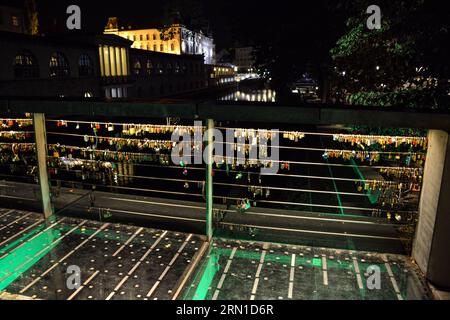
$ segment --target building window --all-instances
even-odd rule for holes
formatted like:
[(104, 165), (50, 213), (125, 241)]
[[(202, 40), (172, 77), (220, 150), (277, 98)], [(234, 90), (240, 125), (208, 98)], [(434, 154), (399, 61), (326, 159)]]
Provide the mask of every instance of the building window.
[(149, 41), (150, 40), (150, 36), (148, 33), (146, 36), (146, 40)]
[(162, 74), (164, 73), (163, 66), (161, 63), (158, 63), (157, 68), (157, 72), (158, 74)]
[(173, 70), (172, 66), (173, 65), (169, 62), (166, 67), (167, 69), (167, 73), (171, 74)]
[(24, 51), (18, 54), (17, 54), (14, 60), (14, 72), (16, 78), (34, 78), (39, 77), (39, 70), (36, 59), (34, 57), (30, 52)]
[(89, 76), (93, 75), (93, 69), (92, 62), (88, 54), (83, 54), (81, 56), (80, 54), (79, 62), (78, 67), (79, 65), (79, 75), (80, 77)]
[(175, 51), (175, 47), (173, 43), (171, 43), (171, 50), (172, 52)]
[(133, 74), (138, 75), (140, 75), (142, 72), (142, 67), (140, 61), (136, 59), (133, 64)]
[(143, 35), (140, 35), (140, 41), (143, 41)]
[(84, 98), (92, 98), (93, 96), (92, 92), (89, 91), (84, 93)]
[(69, 76), (70, 72), (69, 71), (69, 66), (67, 60), (63, 54), (57, 52), (52, 55), (50, 59), (49, 65), (50, 71), (50, 77), (65, 77)]
[(175, 65), (175, 72), (176, 74), (180, 73), (180, 66), (178, 62), (176, 62)]
[(151, 60), (149, 59), (148, 58), (146, 65), (146, 71), (147, 75), (149, 75), (153, 74), (153, 64)]
[[(153, 40), (154, 40), (158, 39), (156, 38), (156, 34), (153, 34)], [(155, 51), (156, 51), (156, 50), (155, 49)]]
[(17, 27), (19, 27), (20, 26), (19, 17), (14, 15), (11, 15), (11, 22), (12, 26)]
[(157, 51), (157, 46), (155, 43), (153, 46), (153, 51)]
[(160, 44), (160, 51), (163, 52), (164, 51), (164, 47), (163, 44)]

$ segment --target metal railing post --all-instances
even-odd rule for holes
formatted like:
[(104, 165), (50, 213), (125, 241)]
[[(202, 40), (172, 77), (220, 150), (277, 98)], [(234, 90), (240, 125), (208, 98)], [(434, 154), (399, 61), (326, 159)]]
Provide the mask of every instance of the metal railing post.
[(212, 229), (213, 220), (212, 222), (213, 216), (213, 152), (214, 148), (213, 147), (214, 143), (213, 138), (214, 120), (211, 119), (207, 119), (207, 148), (206, 181), (206, 235), (209, 242), (212, 240), (213, 228)]
[(36, 152), (38, 164), (38, 178), (40, 186), (41, 195), (42, 201), (42, 207), (45, 220), (53, 215), (53, 210), (51, 201), (49, 180), (48, 176), (47, 165), (47, 141), (46, 134), (45, 115), (40, 113), (34, 113), (33, 116), (33, 120), (35, 135), (35, 140)]

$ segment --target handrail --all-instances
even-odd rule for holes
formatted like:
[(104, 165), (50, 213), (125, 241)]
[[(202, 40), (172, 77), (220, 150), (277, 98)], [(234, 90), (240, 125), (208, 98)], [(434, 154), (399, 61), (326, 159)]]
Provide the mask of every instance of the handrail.
[(240, 103), (216, 101), (157, 100), (123, 100), (117, 101), (58, 99), (42, 98), (0, 98), (0, 115), (6, 116), (14, 114), (35, 113), (44, 113), (49, 118), (54, 117), (71, 116), (121, 118), (137, 117), (142, 118), (178, 117), (184, 119), (211, 119), (225, 121), (255, 122), (273, 124), (336, 125), (361, 125), (400, 128), (412, 128), (450, 130), (450, 112), (442, 110), (433, 110), (386, 108), (373, 108), (357, 106), (322, 104), (311, 104), (303, 103), (295, 105), (248, 103)]

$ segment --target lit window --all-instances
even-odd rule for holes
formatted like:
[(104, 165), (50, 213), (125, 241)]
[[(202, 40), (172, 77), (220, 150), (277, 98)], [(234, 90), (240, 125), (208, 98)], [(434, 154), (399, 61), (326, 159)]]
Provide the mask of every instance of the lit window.
[(89, 92), (85, 92), (84, 97), (87, 98), (92, 98), (93, 96), (92, 92), (91, 92), (87, 91)]
[(140, 41), (143, 41), (143, 35), (140, 35)]
[(30, 52), (24, 51), (18, 54), (17, 54), (14, 60), (14, 72), (16, 78), (32, 78), (39, 77), (39, 69), (36, 60)]
[(50, 77), (65, 77), (69, 76), (69, 66), (66, 58), (62, 54), (57, 52), (52, 55), (50, 59), (49, 65), (50, 71)]
[(82, 54), (79, 59), (79, 65), (78, 63), (79, 69), (79, 75), (83, 77), (84, 76), (89, 76), (93, 75), (93, 69), (92, 62), (90, 58), (87, 54)]
[(161, 63), (158, 63), (157, 67), (157, 71), (159, 74), (163, 74), (164, 73), (163, 66)]
[(11, 23), (14, 27), (18, 27), (20, 26), (19, 17), (18, 17), (14, 15), (12, 15), (11, 18)]
[(140, 75), (142, 72), (142, 67), (140, 61), (136, 59), (133, 64), (133, 74), (138, 75)]

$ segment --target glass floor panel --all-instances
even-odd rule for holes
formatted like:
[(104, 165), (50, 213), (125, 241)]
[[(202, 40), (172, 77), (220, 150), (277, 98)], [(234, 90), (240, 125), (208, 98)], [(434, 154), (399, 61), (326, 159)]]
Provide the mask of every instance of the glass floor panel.
[[(183, 289), (182, 298), (188, 300), (248, 300), (369, 300), (423, 300), (432, 299), (432, 294), (422, 278), (417, 267), (410, 262), (406, 256), (380, 254), (298, 246), (217, 239), (213, 242), (208, 254), (201, 261), (189, 284)], [(373, 270), (377, 271), (374, 276)]]
[[(180, 281), (203, 244), (203, 236), (147, 228), (61, 217), (53, 218), (45, 223), (38, 215), (12, 210), (0, 210), (0, 291), (13, 296), (30, 297), (36, 299), (67, 300), (81, 299), (85, 300), (140, 299), (144, 300), (155, 299), (171, 299), (179, 285)], [(75, 268), (79, 270), (79, 285), (74, 286), (77, 282), (73, 277)]]
[[(203, 257), (199, 257), (205, 238), (198, 235), (111, 223), (105, 223), (65, 217), (57, 217), (44, 221), (38, 214), (15, 210), (0, 209), (0, 296), (58, 300), (168, 300), (178, 293), (183, 281), (187, 280), (178, 298), (188, 300), (331, 300), (339, 299), (354, 300), (417, 300), (432, 299), (432, 295), (418, 269), (407, 256), (270, 243), (219, 239), (215, 239)], [(79, 286), (74, 286), (72, 269), (77, 267), (80, 272)], [(187, 274), (197, 259), (199, 262), (188, 279)], [(380, 271), (373, 277), (372, 270)], [(379, 284), (373, 289), (372, 284)]]

